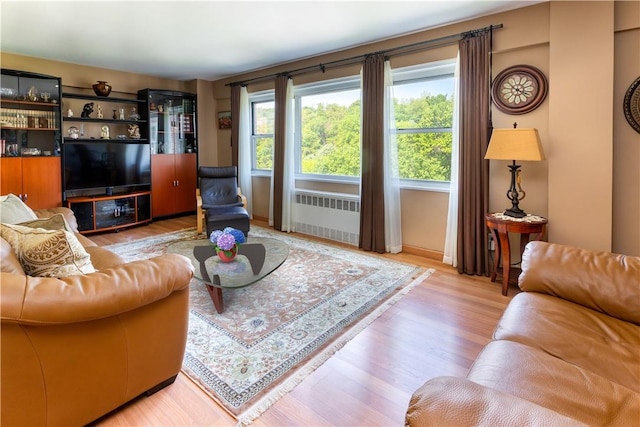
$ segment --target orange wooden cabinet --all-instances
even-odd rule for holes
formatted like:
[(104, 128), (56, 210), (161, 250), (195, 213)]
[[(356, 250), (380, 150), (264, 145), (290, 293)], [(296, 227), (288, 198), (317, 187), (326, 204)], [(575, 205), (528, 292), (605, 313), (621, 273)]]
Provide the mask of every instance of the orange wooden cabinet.
[(197, 176), (197, 158), (195, 153), (184, 153), (180, 154), (155, 154), (151, 157), (152, 191), (152, 214), (153, 218), (195, 211), (196, 207), (195, 195)]
[(151, 153), (152, 209), (153, 218), (161, 217), (196, 211), (196, 202), (195, 193), (197, 182), (197, 132), (196, 95), (191, 93), (165, 90), (143, 89), (138, 92), (138, 98), (141, 102), (141, 118), (149, 124), (141, 129), (142, 137), (149, 140)]
[(57, 77), (23, 71), (1, 68), (2, 92), (0, 96), (1, 113), (0, 128), (0, 155), (5, 156), (0, 159), (0, 194), (12, 193), (19, 197), (32, 209), (43, 209), (62, 206), (61, 164), (59, 155), (61, 139), (61, 79)]
[(61, 173), (60, 157), (55, 156), (48, 157), (3, 157), (0, 161), (0, 193), (5, 194), (12, 193), (22, 198), (28, 206), (34, 209), (43, 209), (62, 206)]

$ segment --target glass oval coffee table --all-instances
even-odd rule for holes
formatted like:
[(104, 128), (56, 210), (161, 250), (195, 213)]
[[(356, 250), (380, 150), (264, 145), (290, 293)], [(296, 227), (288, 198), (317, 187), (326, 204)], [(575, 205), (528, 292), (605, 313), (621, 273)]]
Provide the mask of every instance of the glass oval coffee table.
[(290, 252), (287, 244), (277, 239), (258, 237), (248, 237), (246, 243), (240, 245), (236, 259), (227, 263), (220, 261), (212, 244), (207, 239), (201, 240), (193, 240), (176, 242), (168, 246), (167, 252), (184, 255), (190, 259), (195, 269), (194, 275), (196, 279), (204, 282), (218, 313), (222, 313), (224, 309), (222, 294), (222, 288), (239, 288), (251, 285), (262, 279), (283, 264)]

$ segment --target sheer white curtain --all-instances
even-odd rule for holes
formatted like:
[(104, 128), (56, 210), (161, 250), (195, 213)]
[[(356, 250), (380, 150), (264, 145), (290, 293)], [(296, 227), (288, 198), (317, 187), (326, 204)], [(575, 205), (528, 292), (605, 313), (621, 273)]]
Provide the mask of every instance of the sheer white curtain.
[(250, 218), (253, 218), (252, 213), (252, 183), (251, 172), (252, 168), (251, 159), (251, 139), (250, 104), (249, 102), (247, 88), (243, 86), (240, 91), (239, 127), (238, 160), (238, 182), (242, 192), (247, 197), (247, 208)]
[(294, 100), (293, 96), (294, 90), (292, 79), (289, 79), (287, 83), (286, 96), (286, 120), (285, 124), (286, 128), (283, 180), (283, 195), (282, 218), (282, 231), (291, 232), (295, 231), (294, 211), (293, 207), (295, 195), (295, 187), (294, 140)]
[(452, 138), (451, 173), (448, 211), (444, 251), (443, 262), (450, 265), (457, 267), (457, 244), (458, 222), (458, 200), (459, 192), (458, 188), (459, 174), (459, 118), (460, 110), (459, 106), (460, 58), (458, 53), (456, 62), (454, 78), (455, 82), (454, 91), (453, 119), (452, 128)]
[(401, 211), (400, 195), (400, 184), (398, 160), (397, 140), (395, 132), (391, 132), (391, 129), (395, 129), (395, 121), (393, 103), (393, 82), (391, 72), (390, 62), (387, 60), (384, 65), (384, 82), (385, 88), (384, 111), (384, 177), (385, 233), (385, 252), (398, 253), (402, 251)]

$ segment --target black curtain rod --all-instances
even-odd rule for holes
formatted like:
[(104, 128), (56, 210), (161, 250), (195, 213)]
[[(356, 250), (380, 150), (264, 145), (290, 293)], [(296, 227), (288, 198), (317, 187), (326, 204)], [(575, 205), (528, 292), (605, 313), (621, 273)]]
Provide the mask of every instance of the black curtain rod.
[(422, 50), (440, 47), (452, 44), (466, 37), (472, 37), (490, 31), (503, 28), (502, 24), (481, 28), (447, 36), (397, 47), (347, 58), (305, 67), (288, 71), (277, 73), (235, 82), (227, 83), (226, 86), (234, 86), (238, 85), (245, 86), (250, 83), (255, 83), (260, 81), (269, 80), (282, 75), (291, 76), (304, 74), (308, 72), (320, 70), (324, 73), (326, 69), (336, 68), (350, 65), (362, 62), (368, 56), (380, 54), (390, 57), (413, 53)]

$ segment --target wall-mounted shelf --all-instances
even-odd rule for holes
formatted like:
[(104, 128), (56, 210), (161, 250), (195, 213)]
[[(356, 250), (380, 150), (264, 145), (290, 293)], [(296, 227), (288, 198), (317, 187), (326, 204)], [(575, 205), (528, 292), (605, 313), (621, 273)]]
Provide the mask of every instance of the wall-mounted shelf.
[(2, 99), (0, 102), (4, 105), (4, 104), (11, 105), (11, 104), (16, 105), (35, 106), (49, 108), (53, 109), (57, 109), (59, 106), (57, 102), (53, 103), (54, 102), (38, 102), (23, 100)]
[(137, 99), (124, 98), (95, 96), (71, 93), (64, 92), (62, 95), (63, 98), (76, 99), (80, 99), (85, 100), (106, 102), (115, 103), (128, 103), (137, 104), (146, 101), (142, 101)]
[[(121, 142), (144, 143), (147, 139), (131, 138), (133, 124), (143, 129), (148, 125), (146, 120), (131, 118), (134, 113), (139, 116), (138, 105), (143, 106), (143, 101), (136, 99), (128, 98), (96, 96), (88, 94), (82, 94), (65, 92), (61, 94), (65, 104), (64, 108), (66, 117), (63, 117), (64, 129), (64, 142), (89, 142), (93, 141), (112, 142)], [(93, 103), (93, 110), (89, 117), (82, 117), (82, 112), (88, 103)], [(79, 133), (80, 138), (71, 138), (70, 134), (72, 130)], [(115, 138), (116, 135), (128, 136), (126, 138)], [(109, 138), (100, 138), (105, 135)], [(130, 111), (125, 113), (125, 108)]]
[(79, 138), (75, 139), (71, 138), (66, 138), (65, 141), (68, 142), (108, 142), (131, 143), (137, 143), (146, 144), (148, 141), (145, 139), (137, 139), (129, 138), (125, 139), (111, 138), (107, 139), (97, 138)]
[(146, 123), (146, 120), (129, 120), (109, 119), (105, 118), (101, 119), (97, 118), (70, 117), (65, 117), (63, 121), (72, 122), (98, 123), (121, 124), (133, 124)]
[(60, 129), (58, 128), (48, 128), (22, 127), (4, 126), (0, 126), (2, 130), (11, 130), (32, 131), (57, 131)]

